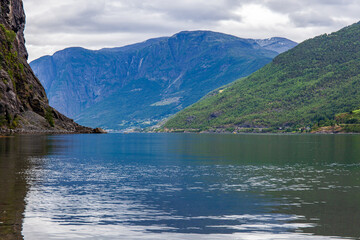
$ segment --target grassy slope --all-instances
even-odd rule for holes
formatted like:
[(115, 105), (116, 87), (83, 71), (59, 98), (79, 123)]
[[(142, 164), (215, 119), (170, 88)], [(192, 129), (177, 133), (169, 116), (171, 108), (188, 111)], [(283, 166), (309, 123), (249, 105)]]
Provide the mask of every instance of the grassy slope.
[(214, 96), (209, 97), (191, 106), (178, 114), (167, 122), (164, 127), (171, 129), (194, 129), (207, 130), (213, 128), (260, 127), (301, 127), (310, 126), (324, 119), (333, 119), (336, 114), (358, 109), (360, 104), (360, 24), (354, 24), (335, 33), (322, 35), (304, 42), (293, 49), (278, 56), (269, 64), (247, 78), (238, 80), (235, 84)]
[(336, 125), (341, 127), (341, 131), (344, 132), (360, 132), (360, 110), (356, 110), (354, 111), (350, 111), (349, 113), (345, 113), (337, 114), (335, 117), (335, 119)]

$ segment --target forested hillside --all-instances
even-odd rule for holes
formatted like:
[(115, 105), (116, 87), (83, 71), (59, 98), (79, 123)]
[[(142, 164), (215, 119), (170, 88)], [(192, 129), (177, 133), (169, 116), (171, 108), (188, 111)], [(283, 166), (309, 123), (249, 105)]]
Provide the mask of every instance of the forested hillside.
[(229, 87), (212, 94), (181, 112), (167, 122), (163, 128), (177, 130), (212, 131), (218, 129), (233, 131), (256, 128), (263, 130), (280, 129), (309, 129), (321, 121), (325, 122), (334, 119), (336, 114), (352, 111), (360, 107), (360, 24), (357, 23), (331, 34), (325, 34), (306, 41), (294, 48), (276, 57), (272, 62), (248, 77), (239, 80)]

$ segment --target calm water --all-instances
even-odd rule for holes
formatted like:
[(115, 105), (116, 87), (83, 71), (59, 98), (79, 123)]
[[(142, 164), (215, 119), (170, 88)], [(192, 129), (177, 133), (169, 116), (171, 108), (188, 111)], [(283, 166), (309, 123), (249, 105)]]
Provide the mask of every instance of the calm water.
[(208, 135), (174, 134), (109, 134), (105, 135), (30, 136), (0, 138), (0, 239), (24, 238), (25, 240), (76, 239), (180, 239), (223, 239), (360, 239), (360, 135)]

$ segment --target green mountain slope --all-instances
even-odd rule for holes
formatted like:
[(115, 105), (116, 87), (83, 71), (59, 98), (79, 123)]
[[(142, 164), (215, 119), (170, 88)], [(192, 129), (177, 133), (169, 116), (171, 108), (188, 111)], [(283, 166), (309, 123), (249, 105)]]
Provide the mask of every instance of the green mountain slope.
[(164, 125), (164, 129), (191, 129), (200, 130), (223, 129), (239, 131), (244, 128), (279, 128), (286, 129), (306, 127), (310, 127), (322, 120), (334, 119), (335, 114), (346, 112), (360, 108), (360, 24), (357, 23), (329, 35), (325, 34), (306, 41), (291, 50), (276, 57), (272, 62), (248, 77), (239, 80), (226, 89), (214, 93), (179, 113)]

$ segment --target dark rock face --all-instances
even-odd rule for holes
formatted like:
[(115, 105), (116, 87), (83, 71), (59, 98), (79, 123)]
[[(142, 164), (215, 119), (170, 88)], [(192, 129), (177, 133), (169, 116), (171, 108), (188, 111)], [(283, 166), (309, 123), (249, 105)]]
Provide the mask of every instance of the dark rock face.
[[(46, 89), (51, 104), (60, 111), (84, 125), (114, 129), (122, 129), (132, 127), (143, 127), (150, 126), (194, 103), (211, 91), (242, 77), (247, 76), (270, 62), (279, 53), (260, 45), (254, 40), (240, 38), (225, 34), (207, 31), (187, 31), (178, 33), (171, 37), (152, 39), (145, 42), (118, 48), (93, 51), (81, 48), (71, 48), (60, 51), (51, 56), (46, 56), (32, 62), (31, 67)], [(290, 40), (282, 41), (270, 42), (275, 46), (280, 45), (285, 48)]]
[(6, 133), (10, 131), (15, 132), (75, 132), (79, 131), (84, 132), (89, 132), (92, 130), (83, 127), (75, 123), (75, 122), (59, 113), (54, 109), (49, 106), (46, 94), (40, 82), (36, 77), (27, 62), (28, 54), (25, 45), (24, 33), (25, 21), (25, 15), (22, 0), (1, 0), (0, 23), (0, 119), (0, 133)]
[(100, 128), (95, 128), (93, 131), (93, 133), (100, 134), (105, 134), (108, 133), (104, 130)]
[(28, 55), (27, 51), (25, 47), (24, 31), (25, 25), (25, 15), (23, 7), (23, 4), (21, 0), (1, 0), (1, 20), (0, 20), (3, 25), (9, 29), (10, 29), (16, 33), (16, 49), (21, 57), (27, 59)]

